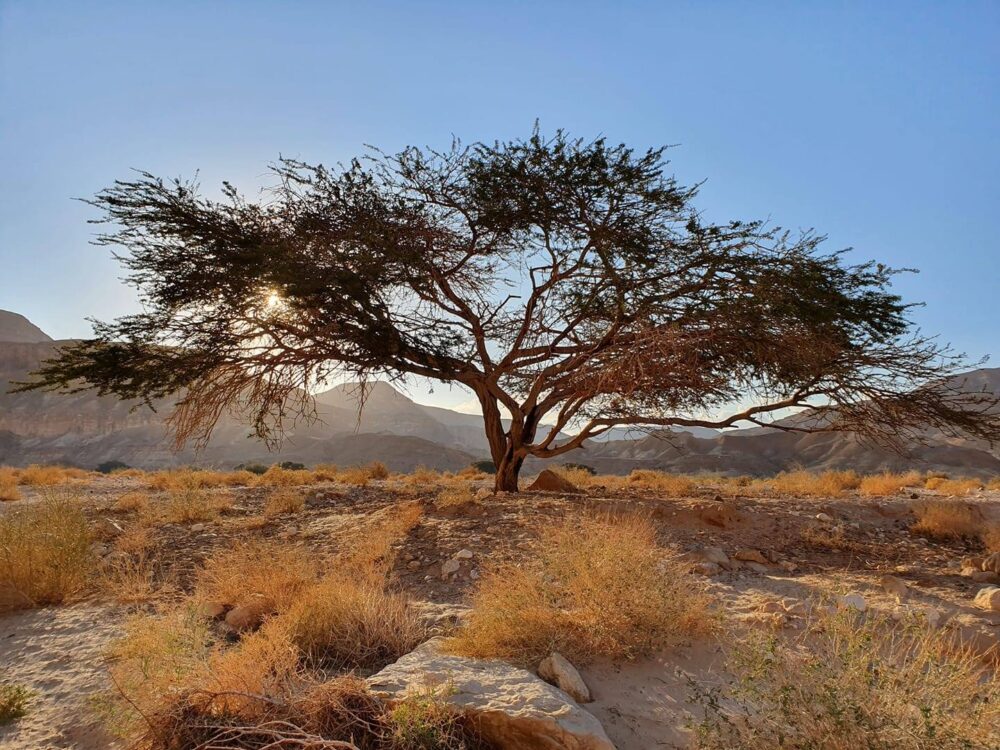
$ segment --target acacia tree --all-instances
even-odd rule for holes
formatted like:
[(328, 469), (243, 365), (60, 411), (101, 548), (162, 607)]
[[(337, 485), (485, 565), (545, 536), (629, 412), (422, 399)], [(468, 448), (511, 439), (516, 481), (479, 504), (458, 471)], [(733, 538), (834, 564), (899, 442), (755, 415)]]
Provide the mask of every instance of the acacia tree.
[(851, 266), (842, 253), (822, 253), (822, 237), (812, 232), (795, 234), (758, 222), (709, 223), (691, 206), (697, 188), (680, 186), (667, 172), (663, 148), (637, 152), (625, 146), (536, 132), (527, 140), (381, 153), (333, 169), (284, 159), (272, 166), (276, 186), (252, 203), (225, 182), (221, 201), (202, 196), (195, 181), (163, 180), (147, 173), (116, 183), (90, 201), (115, 228), (97, 241), (115, 247), (144, 303), (144, 312), (95, 325), (95, 338), (72, 345), (42, 369), (29, 388), (91, 389), (129, 399), (179, 398), (169, 420), (178, 441), (205, 442), (224, 412), (243, 417), (265, 441), (279, 441), (284, 426), (311, 413), (310, 391), (334, 377), (377, 378), (425, 377), (471, 388), (481, 405), (499, 490), (514, 491), (524, 459), (557, 457), (617, 425), (726, 427), (739, 423), (765, 424), (780, 410), (817, 405), (822, 419), (779, 423), (788, 430), (848, 430), (888, 443), (907, 441), (928, 427), (992, 440), (1000, 434), (991, 394), (966, 392), (949, 379), (963, 360), (913, 329), (906, 304), (888, 288), (896, 271), (872, 262)]

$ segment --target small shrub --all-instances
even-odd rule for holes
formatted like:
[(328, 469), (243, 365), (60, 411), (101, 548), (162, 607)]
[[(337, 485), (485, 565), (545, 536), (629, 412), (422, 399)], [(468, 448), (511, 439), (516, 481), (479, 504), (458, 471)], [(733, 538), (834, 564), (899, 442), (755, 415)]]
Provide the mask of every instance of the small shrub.
[(282, 469), (293, 471), (298, 471), (305, 470), (306, 468), (305, 464), (297, 462), (289, 461), (283, 461), (277, 465)]
[(736, 677), (725, 689), (693, 687), (696, 700), (704, 709), (704, 718), (697, 727), (698, 747), (740, 750), (769, 750), (780, 747), (792, 750), (853, 750), (860, 747), (875, 750), (981, 750), (1000, 746), (1000, 681), (970, 654), (958, 648), (944, 631), (933, 631), (914, 623), (902, 628), (887, 618), (844, 613), (820, 617), (797, 642), (787, 643), (774, 636), (756, 632), (734, 639), (727, 669)]
[(924, 485), (926, 489), (947, 495), (965, 495), (972, 491), (980, 489), (984, 486), (980, 480), (974, 479), (952, 479), (941, 477), (930, 477), (926, 481)]
[(8, 595), (1, 598), (10, 600), (8, 607), (19, 607), (61, 603), (81, 593), (89, 584), (94, 568), (90, 547), (92, 539), (88, 524), (78, 504), (71, 499), (53, 497), (0, 516), (0, 590), (7, 589)]
[(397, 543), (419, 523), (423, 513), (422, 506), (416, 501), (397, 505), (370, 519), (369, 523), (354, 533), (343, 545), (344, 551), (337, 559), (337, 563), (343, 570), (350, 571), (356, 576), (382, 581), (392, 568), (395, 558), (394, 549)]
[(286, 487), (307, 485), (314, 482), (314, 477), (312, 473), (306, 470), (296, 470), (286, 469), (276, 465), (271, 467), (261, 475), (256, 478), (255, 484), (259, 486), (282, 486)]
[(302, 491), (290, 488), (280, 488), (271, 491), (265, 501), (263, 512), (265, 516), (272, 517), (283, 514), (302, 512), (305, 506), (305, 496)]
[(150, 508), (149, 496), (144, 493), (136, 491), (122, 494), (114, 503), (114, 508), (119, 511), (126, 512), (134, 512), (147, 513)]
[(881, 497), (900, 493), (904, 488), (921, 484), (923, 479), (918, 472), (896, 473), (886, 472), (881, 474), (867, 476), (862, 479), (859, 486), (860, 494), (871, 497)]
[(18, 483), (16, 475), (12, 469), (0, 468), (0, 502), (12, 502), (20, 500), (22, 496), (18, 487)]
[(494, 463), (491, 459), (477, 460), (471, 464), (471, 467), (477, 471), (485, 474), (494, 475), (496, 472), (496, 467)]
[(254, 475), (259, 476), (267, 472), (269, 467), (263, 464), (257, 463), (241, 463), (235, 467), (237, 471), (245, 471)]
[(991, 522), (986, 525), (981, 534), (982, 541), (988, 553), (1000, 552), (1000, 522)]
[(470, 747), (470, 726), (468, 720), (432, 692), (428, 691), (406, 697), (390, 709), (387, 716), (390, 733), (391, 747), (401, 750), (465, 750)]
[(927, 501), (915, 504), (913, 509), (917, 517), (917, 521), (911, 528), (913, 532), (938, 539), (974, 538), (979, 534), (983, 525), (982, 511), (968, 503), (952, 500), (942, 500), (940, 501)]
[(201, 601), (211, 601), (231, 605), (239, 605), (261, 600), (277, 611), (285, 610), (298, 595), (317, 580), (317, 567), (311, 556), (302, 548), (269, 542), (254, 541), (218, 552), (207, 560), (196, 581), (196, 597)]
[(11, 684), (0, 684), (0, 726), (8, 725), (25, 716), (29, 705), (35, 693), (21, 685)]
[(402, 476), (403, 482), (408, 485), (423, 485), (436, 484), (441, 478), (441, 473), (423, 466), (418, 466), (411, 472)]
[(109, 474), (127, 470), (131, 468), (129, 465), (121, 461), (115, 460), (111, 460), (100, 463), (95, 467), (95, 471), (102, 474)]
[(116, 539), (114, 545), (114, 553), (105, 560), (101, 570), (100, 581), (105, 592), (121, 604), (135, 604), (148, 602), (155, 598), (163, 586), (162, 576), (154, 558), (153, 552), (155, 547), (152, 528), (146, 526), (132, 526)]
[(475, 494), (470, 486), (465, 485), (446, 488), (439, 491), (435, 501), (435, 506), (440, 509), (447, 510), (456, 510), (468, 506), (476, 501)]
[(806, 497), (838, 497), (846, 491), (858, 488), (862, 481), (854, 471), (828, 471), (817, 473), (806, 471), (791, 471), (781, 473), (769, 479), (755, 481), (750, 484), (751, 488), (769, 490), (788, 495)]
[(383, 581), (367, 576), (355, 577), (338, 573), (303, 591), (276, 621), (287, 630), (292, 641), (313, 665), (339, 669), (378, 669), (412, 650), (424, 637), (425, 629), (403, 595), (386, 592)]
[(594, 483), (595, 475), (591, 472), (581, 468), (578, 468), (574, 465), (567, 464), (562, 466), (553, 467), (553, 471), (577, 487), (584, 488)]
[(632, 658), (647, 654), (683, 637), (710, 633), (714, 626), (707, 595), (675, 556), (656, 544), (654, 527), (647, 519), (627, 518), (612, 520), (585, 518), (549, 530), (537, 558), (527, 563), (496, 565), (485, 572), (473, 596), (474, 610), (452, 643), (454, 651), (471, 656), (503, 658), (531, 666), (555, 649), (574, 661), (585, 662), (593, 657)]
[(367, 469), (370, 477), (374, 480), (382, 480), (386, 479), (391, 475), (385, 464), (379, 461), (374, 461), (367, 465)]
[(169, 493), (163, 508), (162, 520), (169, 523), (188, 523), (212, 521), (232, 506), (232, 498), (228, 495), (221, 495), (194, 488), (175, 489)]
[[(626, 479), (627, 484), (653, 490), (662, 495), (669, 497), (681, 497), (691, 495), (696, 489), (697, 485), (690, 477), (668, 474), (659, 471), (641, 470), (633, 470)], [(577, 474), (586, 474), (578, 471)]]
[(52, 466), (32, 465), (25, 468), (17, 470), (18, 481), (20, 485), (35, 486), (52, 486), (86, 478), (88, 473), (81, 469), (51, 465)]

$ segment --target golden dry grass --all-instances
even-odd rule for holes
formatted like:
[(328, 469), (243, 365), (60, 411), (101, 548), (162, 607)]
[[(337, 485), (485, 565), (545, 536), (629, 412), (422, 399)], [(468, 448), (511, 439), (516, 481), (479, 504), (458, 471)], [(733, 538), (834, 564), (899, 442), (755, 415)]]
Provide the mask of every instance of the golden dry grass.
[(972, 491), (977, 490), (983, 487), (983, 481), (976, 479), (953, 479), (937, 476), (932, 476), (927, 479), (924, 485), (926, 489), (945, 495), (965, 495)]
[(988, 553), (1000, 552), (1000, 522), (995, 521), (986, 524), (980, 536), (983, 543)]
[(214, 492), (203, 489), (189, 487), (169, 491), (164, 502), (152, 510), (160, 522), (180, 524), (211, 521), (233, 506), (233, 498), (227, 493)]
[(780, 747), (795, 750), (855, 750), (859, 748), (911, 750), (970, 750), (1000, 747), (1000, 680), (971, 654), (958, 648), (947, 631), (936, 631), (913, 623), (902, 627), (883, 617), (843, 613), (822, 616), (794, 643), (771, 635), (752, 633), (733, 638), (728, 667), (735, 678), (723, 691), (715, 687), (695, 690), (695, 698), (704, 710), (704, 720), (696, 727), (697, 747), (706, 749), (767, 750)]
[(124, 493), (117, 498), (113, 506), (115, 510), (126, 512), (148, 513), (150, 509), (150, 501), (149, 497), (146, 493), (138, 491)]
[(369, 578), (383, 579), (392, 568), (395, 558), (395, 550), (399, 542), (421, 521), (423, 514), (423, 509), (419, 502), (406, 502), (391, 507), (371, 518), (368, 523), (354, 532), (342, 546), (343, 551), (337, 556), (335, 563), (340, 569)]
[(858, 488), (861, 495), (871, 497), (881, 497), (898, 494), (908, 487), (920, 486), (923, 482), (923, 476), (918, 472), (912, 471), (904, 473), (896, 473), (888, 472), (866, 476), (862, 479)]
[(278, 488), (273, 490), (267, 495), (263, 509), (263, 514), (268, 517), (273, 517), (278, 515), (296, 513), (302, 511), (305, 506), (305, 495), (301, 490), (290, 488)]
[(413, 649), (425, 636), (425, 628), (410, 606), (407, 597), (386, 591), (383, 581), (369, 575), (353, 576), (349, 573), (329, 576), (300, 594), (285, 612), (274, 620), (289, 633), (292, 641), (311, 665), (339, 669), (380, 668)]
[(203, 489), (230, 486), (251, 486), (256, 483), (258, 477), (250, 472), (241, 470), (229, 472), (223, 472), (186, 468), (181, 468), (151, 472), (145, 475), (148, 488), (157, 491), (173, 491), (189, 489)]
[(710, 633), (715, 624), (707, 594), (672, 553), (656, 545), (654, 526), (646, 519), (631, 517), (611, 520), (591, 517), (556, 527), (546, 534), (536, 559), (527, 563), (496, 565), (485, 572), (473, 596), (474, 611), (450, 645), (455, 652), (472, 656), (504, 658), (525, 665), (532, 665), (555, 649), (574, 661), (585, 662), (597, 656), (632, 658), (647, 654), (678, 639)]
[(681, 497), (693, 494), (697, 489), (697, 483), (691, 478), (686, 476), (669, 474), (657, 471), (639, 470), (633, 470), (625, 480), (628, 485), (653, 490), (661, 495), (669, 497)]
[(751, 483), (751, 488), (760, 488), (784, 494), (808, 497), (837, 497), (850, 490), (857, 489), (863, 481), (854, 471), (826, 471), (818, 473), (803, 471), (783, 472), (772, 478)]
[(476, 502), (475, 493), (471, 487), (467, 484), (463, 484), (450, 487), (446, 487), (438, 491), (435, 501), (435, 507), (442, 510), (457, 510), (468, 506)]
[(77, 502), (68, 497), (51, 497), (0, 515), (0, 607), (14, 608), (63, 603), (82, 593), (91, 583), (94, 570), (94, 561), (90, 549), (92, 538), (88, 524)]
[(19, 484), (30, 486), (52, 486), (62, 484), (76, 480), (81, 480), (89, 477), (90, 473), (84, 470), (75, 468), (58, 466), (31, 465), (25, 468), (15, 470)]
[(113, 553), (104, 560), (100, 573), (100, 584), (105, 593), (122, 604), (136, 604), (148, 602), (156, 598), (166, 586), (155, 556), (154, 530), (146, 525), (133, 525), (116, 538), (113, 547)]
[(23, 499), (19, 489), (16, 475), (12, 469), (4, 468), (0, 468), (0, 502), (13, 502)]
[(956, 500), (928, 500), (913, 504), (913, 510), (917, 519), (911, 530), (916, 533), (933, 538), (941, 539), (974, 538), (981, 532), (983, 525), (983, 516), (979, 509), (968, 503)]
[(268, 541), (252, 541), (218, 552), (206, 561), (196, 580), (195, 595), (199, 602), (217, 602), (228, 605), (243, 605), (261, 601), (274, 611), (283, 611), (307, 588), (316, 582), (319, 568), (313, 556), (302, 548)]

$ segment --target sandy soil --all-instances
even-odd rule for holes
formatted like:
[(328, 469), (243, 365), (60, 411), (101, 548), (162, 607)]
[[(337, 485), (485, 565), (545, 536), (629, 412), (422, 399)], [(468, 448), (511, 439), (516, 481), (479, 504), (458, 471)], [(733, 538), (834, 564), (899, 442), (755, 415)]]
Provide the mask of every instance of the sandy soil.
[[(404, 488), (387, 482), (362, 488), (331, 484), (310, 488), (306, 510), (259, 525), (266, 488), (233, 488), (234, 509), (210, 524), (163, 525), (157, 532), (156, 560), (175, 588), (188, 590), (197, 567), (214, 552), (246, 539), (265, 537), (301, 544), (319, 554), (335, 551), (361, 522), (397, 503), (416, 499), (425, 503), (424, 517), (402, 543), (393, 575), (399, 587), (417, 599), (441, 603), (464, 603), (485, 560), (522, 558), (537, 542), (537, 530), (582, 512), (646, 514), (656, 522), (663, 543), (686, 553), (705, 545), (722, 547), (730, 556), (743, 548), (762, 552), (769, 564), (724, 572), (706, 580), (730, 620), (768, 628), (767, 609), (782, 597), (804, 602), (822, 594), (861, 592), (872, 607), (890, 612), (899, 603), (879, 582), (884, 573), (899, 577), (908, 584), (907, 606), (935, 608), (944, 622), (960, 628), (984, 650), (1000, 640), (1000, 614), (973, 609), (970, 602), (981, 585), (959, 575), (959, 559), (978, 550), (975, 543), (931, 541), (910, 533), (912, 496), (903, 495), (882, 499), (718, 496), (709, 488), (692, 498), (660, 499), (652, 492), (608, 493), (598, 488), (579, 496), (532, 494), (492, 497), (457, 514), (433, 507), (434, 488)], [(27, 717), (0, 731), (0, 747), (24, 750), (51, 748), (114, 748), (114, 740), (100, 728), (92, 708), (97, 696), (109, 689), (103, 663), (105, 649), (118, 632), (127, 609), (96, 597), (73, 605), (0, 615), (0, 679), (25, 684), (38, 694)], [(596, 663), (581, 669), (596, 698), (589, 706), (620, 750), (684, 747), (690, 713), (688, 679), (720, 682), (724, 643), (693, 643), (639, 663)], [(100, 528), (128, 527), (135, 516), (112, 508), (119, 494), (141, 488), (140, 479), (104, 478), (79, 489), (88, 514)], [(1000, 495), (980, 493), (967, 499), (979, 505), (985, 517), (1000, 519)], [(457, 574), (443, 578), (440, 566), (464, 548), (474, 553)], [(792, 633), (802, 622), (790, 616), (783, 626)]]

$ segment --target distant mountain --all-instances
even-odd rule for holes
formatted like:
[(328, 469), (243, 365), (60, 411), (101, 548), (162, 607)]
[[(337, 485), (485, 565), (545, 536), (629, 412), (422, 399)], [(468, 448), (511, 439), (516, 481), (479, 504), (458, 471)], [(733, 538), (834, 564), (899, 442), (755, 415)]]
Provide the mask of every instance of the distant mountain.
[[(205, 450), (196, 455), (192, 450), (172, 451), (163, 421), (173, 405), (167, 400), (156, 404), (157, 410), (92, 394), (6, 393), (3, 384), (24, 379), (67, 341), (54, 341), (21, 315), (0, 311), (0, 465), (56, 462), (91, 467), (110, 459), (145, 468), (194, 463), (224, 468), (247, 462), (293, 461), (350, 465), (380, 459), (395, 471), (408, 471), (420, 465), (452, 471), (489, 455), (481, 417), (417, 403), (385, 382), (372, 383), (365, 389), (363, 410), (359, 411), (362, 393), (358, 384), (342, 384), (316, 395), (316, 419), (289, 426), (280, 451), (271, 452), (234, 419), (223, 419)], [(929, 430), (926, 445), (914, 445), (906, 456), (878, 449), (847, 433), (802, 434), (763, 428), (736, 430), (662, 430), (649, 434), (618, 428), (560, 460), (587, 464), (604, 473), (627, 473), (637, 467), (677, 472), (767, 475), (799, 467), (816, 470), (853, 469), (862, 472), (916, 468), (974, 475), (1000, 474), (1000, 451), (975, 441), (951, 439)], [(1000, 369), (981, 369), (960, 376), (962, 388), (1000, 392)], [(542, 467), (543, 462), (528, 460), (528, 471)]]
[(0, 342), (34, 343), (53, 340), (39, 328), (22, 315), (4, 310), (0, 310)]

